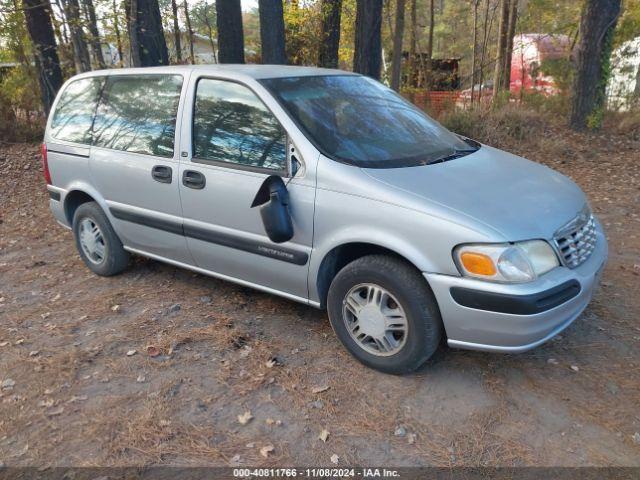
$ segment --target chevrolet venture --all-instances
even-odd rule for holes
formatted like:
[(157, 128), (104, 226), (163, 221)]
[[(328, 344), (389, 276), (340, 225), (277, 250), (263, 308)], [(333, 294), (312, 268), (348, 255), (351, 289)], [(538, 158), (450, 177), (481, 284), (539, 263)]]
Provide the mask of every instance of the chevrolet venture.
[(417, 369), (434, 353), (443, 337), (451, 347), (511, 353), (535, 348), (567, 327), (588, 305), (607, 256), (607, 243), (582, 191), (568, 178), (544, 166), (450, 132), (388, 88), (364, 76), (336, 70), (268, 65), (213, 65), (96, 71), (72, 77), (61, 89), (49, 117), (42, 152), (51, 210), (59, 223), (72, 229), (81, 259), (97, 275), (114, 275), (126, 269), (130, 253), (144, 256), (327, 309), (331, 325), (344, 346), (362, 363), (385, 372), (402, 373)]

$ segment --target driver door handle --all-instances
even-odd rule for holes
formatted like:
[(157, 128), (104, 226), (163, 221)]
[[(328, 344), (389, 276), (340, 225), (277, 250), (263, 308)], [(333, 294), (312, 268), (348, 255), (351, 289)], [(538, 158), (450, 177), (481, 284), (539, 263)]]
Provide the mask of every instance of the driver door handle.
[(205, 176), (201, 173), (197, 171), (189, 170), (184, 170), (182, 177), (182, 181), (183, 185), (189, 188), (196, 189), (203, 189), (206, 184), (206, 180)]

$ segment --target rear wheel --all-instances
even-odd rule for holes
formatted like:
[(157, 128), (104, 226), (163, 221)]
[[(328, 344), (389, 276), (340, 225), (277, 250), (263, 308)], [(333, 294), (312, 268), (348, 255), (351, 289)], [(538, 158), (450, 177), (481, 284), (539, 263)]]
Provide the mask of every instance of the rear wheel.
[(103, 211), (96, 202), (88, 202), (78, 206), (73, 219), (73, 231), (77, 249), (84, 263), (95, 273), (102, 276), (110, 276), (120, 273), (127, 267), (129, 260), (129, 253), (125, 251), (121, 242)]
[(372, 255), (358, 259), (344, 267), (335, 277), (330, 287), (328, 297), (328, 312), (332, 327), (343, 344), (356, 358), (369, 367), (388, 373), (399, 374), (410, 372), (420, 367), (437, 350), (442, 334), (442, 323), (435, 299), (426, 281), (414, 267), (399, 259), (383, 255)]

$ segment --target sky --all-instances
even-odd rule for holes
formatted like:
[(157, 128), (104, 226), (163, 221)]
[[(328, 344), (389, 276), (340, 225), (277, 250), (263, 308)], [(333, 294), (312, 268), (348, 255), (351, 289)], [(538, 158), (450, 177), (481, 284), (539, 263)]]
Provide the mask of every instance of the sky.
[(254, 8), (258, 8), (258, 1), (256, 0), (241, 0), (241, 7), (243, 11), (248, 11)]

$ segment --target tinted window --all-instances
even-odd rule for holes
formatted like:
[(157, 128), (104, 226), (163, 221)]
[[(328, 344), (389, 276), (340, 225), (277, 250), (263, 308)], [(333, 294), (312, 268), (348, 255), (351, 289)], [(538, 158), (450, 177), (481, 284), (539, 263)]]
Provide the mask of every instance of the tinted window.
[(104, 78), (100, 77), (76, 80), (69, 84), (62, 94), (57, 104), (51, 123), (51, 135), (56, 139), (85, 144), (91, 144), (90, 130)]
[(209, 79), (203, 79), (198, 82), (193, 126), (194, 156), (200, 159), (226, 162), (267, 169), (285, 170), (286, 152), (286, 134), (277, 120), (256, 95), (248, 88), (235, 83)]
[(173, 156), (176, 118), (183, 78), (178, 75), (145, 75), (133, 76), (125, 75), (108, 77), (94, 124), (94, 145), (129, 152), (169, 157)]
[(425, 164), (461, 152), (468, 152), (477, 148), (466, 143), (391, 90), (377, 82), (366, 77), (353, 75), (315, 76), (267, 79), (262, 81), (325, 154), (342, 161), (364, 167), (395, 167)]

